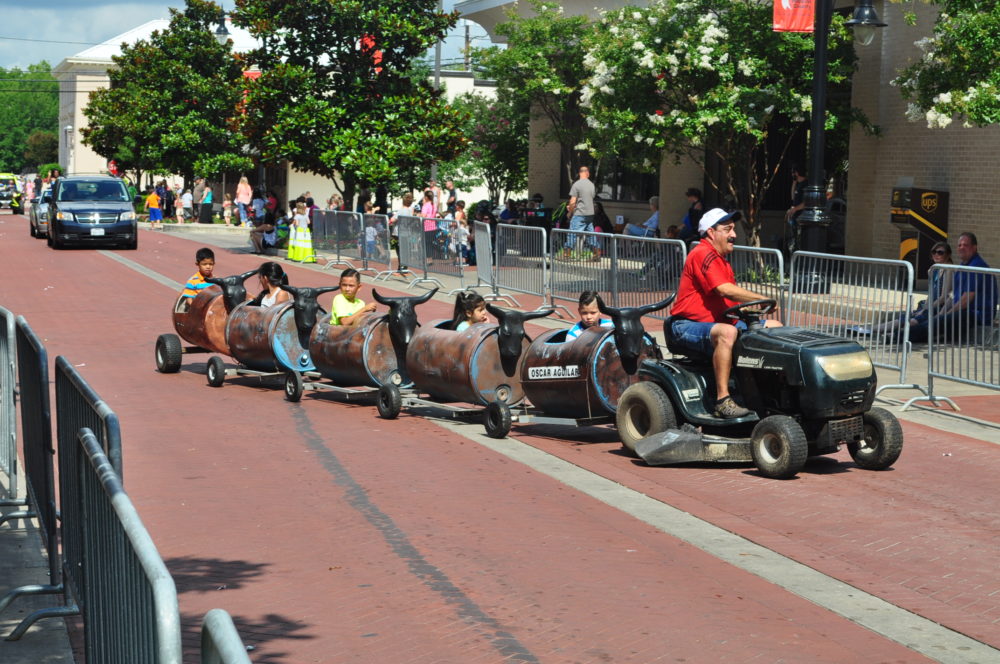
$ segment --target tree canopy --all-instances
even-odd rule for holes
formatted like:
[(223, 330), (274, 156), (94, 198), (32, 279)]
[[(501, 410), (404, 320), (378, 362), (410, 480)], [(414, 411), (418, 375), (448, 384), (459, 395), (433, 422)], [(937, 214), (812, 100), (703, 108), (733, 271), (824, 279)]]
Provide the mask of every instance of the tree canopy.
[[(646, 8), (628, 7), (604, 13), (598, 25), (584, 37), (586, 71), (590, 72), (582, 87), (581, 102), (590, 131), (585, 146), (593, 155), (614, 154), (628, 159), (637, 168), (648, 170), (658, 168), (662, 154), (686, 157), (702, 167), (709, 182), (745, 214), (752, 242), (755, 238), (760, 207), (792, 141), (810, 115), (814, 41), (811, 34), (782, 33), (760, 28), (771, 24), (771, 3), (755, 0), (652, 0)], [(835, 85), (849, 81), (855, 65), (854, 51), (841, 15), (834, 17), (829, 38), (829, 83)], [(845, 97), (829, 96), (826, 119), (826, 131), (845, 130), (855, 116)], [(721, 166), (718, 172), (708, 166), (713, 162)]]
[(211, 174), (226, 170), (243, 170), (252, 167), (252, 160), (245, 150), (246, 141), (240, 130), (239, 111), (245, 86), (242, 64), (232, 54), (229, 45), (220, 45), (212, 33), (222, 11), (218, 5), (207, 0), (187, 0), (184, 11), (172, 9), (169, 29), (152, 33), (149, 39), (123, 46), (121, 54), (113, 58), (115, 65), (109, 72), (110, 87), (93, 91), (85, 111), (90, 126), (82, 130), (83, 141), (103, 157), (116, 160), (124, 170), (180, 173), (189, 179), (196, 174)]
[(903, 97), (910, 102), (907, 115), (912, 120), (926, 120), (929, 128), (945, 128), (957, 118), (966, 126), (986, 126), (1000, 123), (1000, 68), (997, 63), (997, 55), (1000, 51), (1000, 3), (995, 1), (969, 0), (945, 0), (939, 3), (941, 10), (935, 22), (932, 34), (916, 43), (922, 53), (921, 59), (903, 70), (892, 83), (900, 88)]
[[(0, 134), (0, 171), (17, 173), (26, 168), (37, 168), (41, 162), (56, 159), (50, 152), (44, 152), (40, 155), (33, 150), (28, 156), (25, 152), (39, 146), (38, 141), (50, 140), (53, 135), (58, 144), (58, 84), (51, 74), (49, 64), (43, 61), (24, 70), (18, 68), (6, 69), (0, 68), (0, 126), (3, 130)], [(40, 133), (30, 147), (27, 140), (38, 132), (49, 135), (48, 140)]]
[(473, 51), (475, 60), (486, 76), (496, 81), (499, 95), (548, 119), (550, 128), (538, 136), (540, 140), (560, 144), (567, 177), (571, 180), (586, 152), (581, 149), (586, 137), (586, 128), (580, 103), (581, 84), (589, 73), (584, 65), (582, 41), (592, 31), (592, 24), (586, 16), (566, 16), (558, 3), (529, 0), (534, 14), (521, 18), (513, 8), (508, 13), (509, 20), (496, 26), (496, 33), (506, 38), (507, 48), (496, 46)]
[(437, 12), (437, 0), (298, 0), (237, 0), (233, 20), (260, 40), (261, 47), (246, 55), (247, 64), (259, 66), (262, 75), (250, 86), (245, 123), (247, 134), (265, 162), (290, 161), (298, 169), (330, 177), (341, 176), (345, 198), (351, 198), (356, 186), (393, 182), (399, 175), (427, 163), (453, 159), (467, 142), (459, 130), (464, 118), (445, 103), (440, 92), (413, 71), (413, 63), (454, 25), (458, 14)]

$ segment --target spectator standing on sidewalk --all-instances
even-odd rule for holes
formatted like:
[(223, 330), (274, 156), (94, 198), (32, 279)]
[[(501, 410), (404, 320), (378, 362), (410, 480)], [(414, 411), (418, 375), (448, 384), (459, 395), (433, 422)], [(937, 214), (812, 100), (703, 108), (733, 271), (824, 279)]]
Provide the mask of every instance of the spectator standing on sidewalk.
[(457, 192), (453, 180), (450, 179), (445, 182), (445, 188), (443, 195), (445, 200), (444, 205), (447, 212), (453, 215), (455, 214), (457, 203)]
[(200, 219), (200, 204), (204, 194), (205, 186), (205, 179), (200, 177), (195, 179), (195, 185), (193, 189), (193, 205), (192, 214), (195, 219)]
[(181, 207), (183, 211), (183, 217), (185, 221), (193, 219), (193, 193), (189, 190), (185, 190), (181, 197)]
[(704, 213), (704, 204), (702, 200), (702, 190), (691, 187), (684, 193), (689, 203), (689, 208), (682, 222), (679, 238), (685, 241), (698, 237), (698, 229), (701, 217)]
[(211, 186), (207, 184), (204, 184), (203, 193), (200, 200), (199, 213), (199, 222), (202, 223), (209, 224), (213, 223), (213, 192)]
[(246, 176), (242, 176), (240, 179), (236, 189), (236, 196), (235, 198), (239, 215), (239, 220), (242, 225), (247, 225), (248, 221), (248, 206), (250, 206), (252, 201), (252, 189)]
[[(595, 206), (594, 201), (596, 189), (590, 178), (590, 169), (586, 166), (581, 166), (579, 170), (579, 179), (572, 184), (569, 194), (570, 198), (567, 207), (567, 213), (570, 217), (569, 227), (570, 231), (594, 231)], [(567, 258), (571, 255), (576, 243), (576, 237), (573, 233), (567, 237), (564, 253)], [(588, 237), (588, 243), (596, 254), (597, 250), (596, 240), (592, 237)]]
[[(935, 340), (940, 342), (965, 340), (971, 327), (978, 326), (992, 326), (996, 314), (997, 296), (997, 282), (993, 275), (959, 270), (954, 275), (951, 300), (938, 310), (933, 310), (933, 320), (929, 319), (910, 327), (910, 341), (919, 343), (928, 341), (930, 323), (935, 324)], [(978, 253), (978, 240), (974, 233), (964, 232), (959, 237), (956, 249), (961, 265), (966, 267), (989, 268), (988, 264)]]

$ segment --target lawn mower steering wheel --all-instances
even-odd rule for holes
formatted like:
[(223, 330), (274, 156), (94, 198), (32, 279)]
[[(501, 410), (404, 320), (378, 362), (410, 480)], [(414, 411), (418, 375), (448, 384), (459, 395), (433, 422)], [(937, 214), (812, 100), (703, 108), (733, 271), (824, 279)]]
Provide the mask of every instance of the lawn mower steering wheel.
[(773, 299), (762, 299), (753, 301), (740, 303), (727, 309), (722, 313), (726, 317), (735, 320), (741, 320), (750, 327), (759, 324), (760, 319), (773, 311), (778, 303)]

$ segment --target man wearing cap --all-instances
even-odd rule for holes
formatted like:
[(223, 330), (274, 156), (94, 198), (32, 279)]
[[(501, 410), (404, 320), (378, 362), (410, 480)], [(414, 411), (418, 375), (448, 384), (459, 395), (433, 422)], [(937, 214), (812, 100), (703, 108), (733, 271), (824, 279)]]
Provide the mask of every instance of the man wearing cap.
[[(720, 208), (713, 208), (704, 213), (699, 222), (698, 231), (702, 239), (688, 255), (683, 268), (679, 288), (665, 330), (674, 345), (697, 351), (711, 357), (715, 374), (717, 398), (715, 413), (717, 417), (734, 418), (748, 415), (750, 411), (736, 403), (729, 393), (729, 380), (732, 364), (732, 351), (740, 329), (747, 328), (742, 321), (735, 322), (722, 315), (725, 310), (739, 303), (767, 299), (737, 285), (732, 267), (726, 257), (733, 251), (736, 237), (734, 218), (739, 212), (728, 213)], [(768, 327), (780, 326), (779, 322), (768, 319), (764, 324)]]

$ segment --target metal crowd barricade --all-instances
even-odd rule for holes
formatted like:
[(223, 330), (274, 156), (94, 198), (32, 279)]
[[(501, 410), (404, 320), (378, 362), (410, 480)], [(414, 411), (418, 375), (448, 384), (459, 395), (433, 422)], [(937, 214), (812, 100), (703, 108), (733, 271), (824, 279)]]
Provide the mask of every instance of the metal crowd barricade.
[(545, 302), (549, 280), (546, 230), (544, 228), (503, 224), (498, 224), (496, 228), (495, 253), (495, 282), (497, 289), (538, 296)]
[(363, 248), (364, 262), (366, 268), (375, 272), (374, 279), (385, 279), (392, 275), (394, 271), (392, 265), (389, 219), (387, 215), (369, 213), (363, 215), (363, 222), (364, 244)]
[(961, 410), (949, 397), (934, 395), (934, 378), (992, 389), (1000, 389), (1000, 319), (998, 315), (998, 289), (997, 280), (1000, 270), (947, 264), (937, 264), (931, 267), (930, 281), (943, 283), (942, 292), (948, 295), (947, 301), (950, 305), (953, 300), (952, 294), (976, 292), (970, 306), (951, 312), (941, 309), (931, 293), (928, 304), (927, 349), (928, 371), (926, 396), (911, 398), (902, 407), (903, 411), (917, 401), (946, 402), (956, 410)]
[[(612, 307), (636, 307), (660, 302), (676, 292), (686, 256), (686, 246), (684, 241), (673, 239), (643, 238), (625, 235), (614, 235), (613, 240), (612, 263), (610, 267), (612, 273)], [(649, 315), (655, 318), (666, 318), (667, 314), (661, 311)]]
[(495, 249), (489, 223), (478, 221), (473, 221), (473, 244), (475, 252), (477, 283), (471, 288), (486, 287), (490, 289), (490, 293), (484, 295), (484, 299), (491, 301), (501, 301), (514, 307), (521, 307), (516, 299), (509, 295), (500, 295), (498, 290), (497, 277), (494, 260)]
[(609, 234), (561, 229), (553, 229), (551, 235), (551, 269), (549, 278), (550, 300), (554, 306), (556, 300), (568, 301), (574, 304), (578, 302), (580, 292), (587, 290), (596, 291), (606, 303), (613, 305), (616, 291), (615, 272), (612, 268), (615, 258), (612, 254), (616, 246), (613, 235)]
[(212, 609), (206, 615), (203, 621), (201, 633), (201, 664), (252, 664), (244, 645), (228, 612), (221, 609)]
[(118, 478), (122, 482), (122, 459), (120, 426), (117, 416), (89, 385), (65, 357), (58, 356), (55, 363), (56, 425), (59, 472), (63, 573), (66, 587), (85, 612), (88, 577), (81, 574), (84, 554), (83, 543), (83, 520), (81, 516), (81, 488), (78, 484), (77, 459), (80, 449), (76, 439), (80, 428), (87, 428), (93, 431)]
[(312, 238), (314, 251), (317, 256), (322, 256), (326, 261), (324, 268), (343, 264), (340, 258), (337, 240), (337, 231), (333, 211), (323, 210), (314, 210), (312, 220)]
[(65, 606), (41, 609), (24, 618), (6, 640), (17, 640), (36, 621), (43, 618), (76, 615), (79, 611), (65, 591), (58, 545), (58, 531), (53, 458), (55, 451), (52, 443), (47, 350), (22, 316), (16, 319), (17, 352), (21, 402), (22, 446), (25, 471), (28, 510), (5, 515), (0, 522), (17, 518), (37, 518), (48, 558), (49, 584), (21, 586), (10, 591), (0, 601), (0, 613), (20, 595), (63, 594), (66, 601)]
[(397, 219), (397, 225), (399, 229), (398, 241), (400, 261), (408, 270), (418, 275), (408, 286), (408, 289), (419, 283), (428, 282), (433, 283), (442, 288), (445, 286), (438, 280), (428, 275), (428, 256), (432, 254), (433, 239), (424, 233), (424, 220), (419, 217), (401, 215)]
[(150, 536), (122, 485), (120, 477), (105, 454), (101, 443), (90, 429), (84, 428), (77, 432), (77, 453), (73, 455), (76, 466), (73, 470), (79, 490), (79, 512), (82, 550), (81, 571), (85, 579), (81, 604), (85, 628), (85, 654), (88, 664), (117, 664), (122, 662), (160, 664), (182, 664), (179, 610), (175, 585)]
[(735, 274), (737, 285), (777, 302), (775, 310), (766, 317), (776, 320), (783, 320), (787, 296), (787, 285), (784, 280), (784, 257), (780, 249), (774, 249), (737, 245), (729, 258)]
[(818, 329), (839, 336), (850, 336), (865, 346), (874, 365), (899, 371), (899, 383), (881, 386), (878, 391), (903, 388), (924, 390), (921, 386), (906, 382), (907, 362), (910, 348), (909, 327), (905, 322), (912, 305), (913, 293), (913, 266), (907, 261), (844, 256), (800, 251), (792, 256), (785, 321), (789, 325)]
[(11, 312), (0, 306), (0, 316), (3, 320), (3, 330), (0, 334), (0, 386), (0, 470), (7, 476), (7, 499), (0, 499), (0, 506), (22, 506), (26, 502), (18, 498), (19, 491), (18, 476), (16, 404), (16, 358), (15, 317)]
[(346, 265), (360, 271), (368, 271), (365, 249), (365, 229), (363, 215), (355, 212), (341, 211), (334, 211), (336, 238), (340, 260)]
[[(427, 272), (458, 279), (459, 287), (451, 290), (449, 294), (460, 291), (465, 289), (464, 280), (464, 273), (467, 266), (467, 261), (461, 246), (457, 243), (456, 230), (451, 228), (452, 220), (440, 218), (422, 218), (425, 223), (433, 222), (437, 230), (425, 240), (425, 251), (426, 255), (425, 268)], [(467, 249), (469, 241), (467, 237), (463, 245)]]

